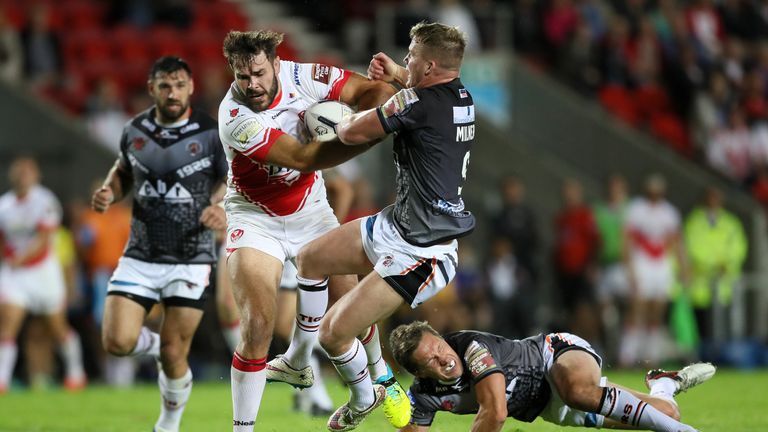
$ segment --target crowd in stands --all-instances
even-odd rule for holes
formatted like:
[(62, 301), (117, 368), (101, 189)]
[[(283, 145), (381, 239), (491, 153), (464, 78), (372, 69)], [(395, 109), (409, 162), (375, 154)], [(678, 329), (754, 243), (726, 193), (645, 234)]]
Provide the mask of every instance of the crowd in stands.
[(549, 71), (588, 97), (595, 97), (612, 114), (627, 124), (647, 130), (681, 154), (701, 161), (732, 180), (751, 189), (755, 197), (768, 204), (766, 176), (768, 144), (768, 6), (764, 1), (751, 0), (514, 0), (513, 5), (514, 15), (514, 43), (516, 50), (533, 64)]

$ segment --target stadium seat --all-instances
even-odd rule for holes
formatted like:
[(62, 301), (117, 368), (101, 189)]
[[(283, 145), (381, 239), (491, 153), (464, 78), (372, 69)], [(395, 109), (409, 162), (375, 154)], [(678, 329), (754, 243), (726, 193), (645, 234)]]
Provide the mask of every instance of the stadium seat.
[(152, 57), (156, 58), (167, 55), (173, 55), (181, 57), (186, 57), (187, 52), (185, 43), (186, 33), (171, 27), (161, 26), (155, 26), (150, 29), (148, 36), (143, 40), (151, 43), (151, 49)]
[(641, 119), (640, 115), (633, 99), (629, 91), (622, 87), (617, 85), (607, 85), (600, 90), (599, 95), (599, 99), (603, 106), (610, 112), (617, 117), (635, 127), (639, 126)]
[(100, 3), (89, 1), (76, 1), (71, 0), (62, 2), (55, 8), (61, 13), (64, 27), (67, 31), (87, 29), (95, 29), (103, 26), (103, 18), (104, 10)]
[(693, 155), (693, 151), (686, 127), (680, 118), (674, 114), (670, 113), (660, 113), (652, 116), (649, 122), (649, 126), (652, 133), (659, 138), (666, 142), (669, 146), (682, 155), (689, 157)]

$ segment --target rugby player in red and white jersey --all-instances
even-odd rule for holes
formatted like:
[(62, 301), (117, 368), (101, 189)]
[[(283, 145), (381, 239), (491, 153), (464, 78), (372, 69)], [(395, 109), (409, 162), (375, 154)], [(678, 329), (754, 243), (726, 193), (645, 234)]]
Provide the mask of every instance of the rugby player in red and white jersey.
[(665, 192), (665, 181), (660, 175), (652, 175), (646, 181), (645, 196), (632, 200), (626, 209), (625, 236), (625, 261), (628, 279), (630, 284), (630, 308), (625, 324), (625, 328), (620, 349), (620, 363), (627, 367), (633, 367), (641, 347), (646, 356), (641, 360), (647, 360), (654, 366), (658, 365), (662, 355), (663, 341), (662, 327), (670, 292), (675, 279), (673, 260), (678, 258), (683, 275), (686, 268), (680, 238), (680, 216), (678, 210), (664, 198)]
[[(325, 65), (296, 63), (282, 60), (275, 54), (284, 35), (270, 31), (234, 32), (228, 34), (224, 42), (224, 54), (234, 74), (234, 81), (219, 108), (219, 132), (230, 167), (225, 205), (228, 221), (227, 244), (228, 259), (227, 264), (236, 301), (240, 309), (242, 340), (234, 354), (231, 372), (234, 431), (253, 431), (266, 380), (281, 381), (297, 387), (310, 387), (313, 381), (309, 360), (317, 335), (318, 323), (327, 310), (329, 292), (332, 301), (351, 289), (356, 283), (356, 276), (339, 276), (321, 280), (300, 279), (296, 325), (291, 345), (285, 355), (274, 359), (267, 367), (266, 358), (275, 322), (276, 294), (285, 260), (294, 260), (301, 247), (339, 225), (328, 202), (322, 176), (318, 170), (334, 166), (363, 152), (367, 147), (346, 146), (336, 141), (300, 143), (302, 114), (311, 104), (320, 100), (339, 100), (351, 106), (366, 109), (378, 106), (394, 94), (394, 88), (388, 84), (370, 80), (356, 73)], [(376, 327), (372, 326), (362, 337), (374, 380), (384, 380), (393, 397), (386, 399), (392, 404), (408, 407), (407, 398), (383, 361)]]
[(65, 300), (66, 290), (62, 270), (53, 250), (53, 237), (61, 219), (61, 207), (53, 193), (39, 184), (39, 170), (35, 160), (28, 158), (18, 158), (10, 165), (9, 176), (12, 190), (0, 196), (0, 244), (2, 248), (2, 261), (0, 265), (0, 395), (8, 389), (17, 354), (16, 338), (27, 312), (44, 316), (47, 323), (60, 347), (65, 366), (65, 388), (75, 390), (84, 387), (86, 379), (82, 362), (82, 352), (80, 338), (70, 327), (65, 316)]

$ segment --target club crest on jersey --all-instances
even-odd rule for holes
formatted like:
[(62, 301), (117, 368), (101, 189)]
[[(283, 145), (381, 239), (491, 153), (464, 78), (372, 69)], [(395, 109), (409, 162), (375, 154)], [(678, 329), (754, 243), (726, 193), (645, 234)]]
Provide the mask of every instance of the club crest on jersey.
[(321, 64), (314, 64), (312, 71), (313, 79), (316, 81), (324, 84), (328, 84), (330, 80), (330, 70), (331, 72), (330, 66)]
[(230, 237), (230, 241), (234, 243), (238, 240), (243, 236), (244, 232), (242, 229), (236, 229), (231, 232)]
[(454, 401), (450, 400), (443, 400), (441, 403), (441, 409), (445, 411), (451, 411), (454, 409), (455, 405)]
[(186, 150), (189, 152), (190, 156), (196, 156), (200, 154), (202, 150), (202, 145), (198, 142), (193, 141), (186, 144)]
[(382, 265), (385, 267), (390, 267), (394, 262), (394, 257), (390, 255), (387, 255), (382, 262)]
[(229, 113), (230, 113), (230, 117), (234, 118), (235, 117), (237, 116), (239, 112), (239, 108), (233, 108), (235, 109), (231, 109)]
[(132, 147), (137, 151), (141, 151), (144, 147), (146, 143), (146, 139), (142, 137), (134, 137), (131, 142)]

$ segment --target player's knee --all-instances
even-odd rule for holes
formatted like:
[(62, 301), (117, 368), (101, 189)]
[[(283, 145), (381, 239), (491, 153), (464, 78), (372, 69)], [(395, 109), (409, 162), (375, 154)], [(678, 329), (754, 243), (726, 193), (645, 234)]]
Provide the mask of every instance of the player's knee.
[(186, 358), (187, 354), (187, 349), (185, 344), (179, 341), (163, 341), (161, 344), (160, 353), (161, 359), (164, 364), (170, 364), (175, 363)]
[(596, 386), (573, 383), (560, 390), (560, 396), (564, 403), (570, 407), (573, 408), (585, 411), (594, 411), (598, 409), (599, 402), (602, 395), (602, 388)]
[(109, 353), (116, 356), (127, 356), (132, 352), (136, 345), (138, 339), (129, 337), (107, 333), (102, 334), (102, 343), (105, 350)]
[(340, 339), (336, 328), (333, 324), (333, 319), (326, 319), (321, 322), (318, 338), (321, 347), (328, 352), (339, 352), (339, 343)]
[(303, 246), (296, 258), (296, 262), (298, 273), (304, 277), (313, 278), (318, 278), (323, 276), (317, 273), (316, 269), (318, 268), (315, 252), (314, 254), (314, 247), (312, 243)]

